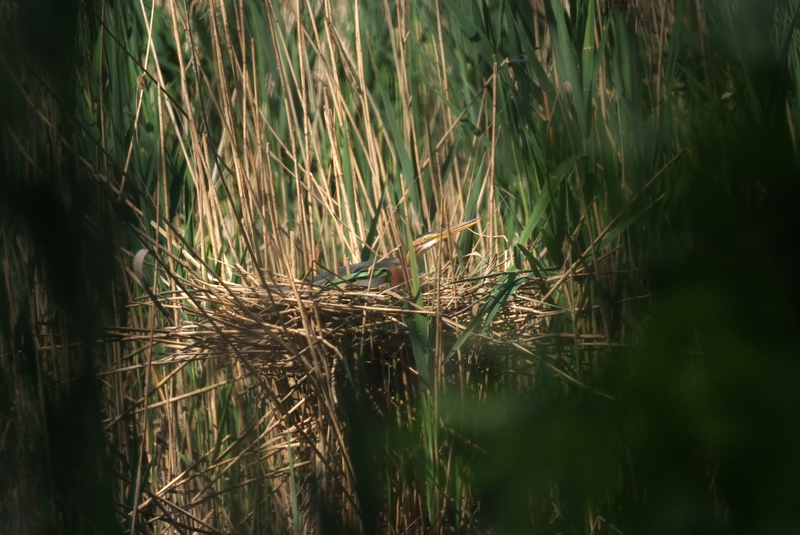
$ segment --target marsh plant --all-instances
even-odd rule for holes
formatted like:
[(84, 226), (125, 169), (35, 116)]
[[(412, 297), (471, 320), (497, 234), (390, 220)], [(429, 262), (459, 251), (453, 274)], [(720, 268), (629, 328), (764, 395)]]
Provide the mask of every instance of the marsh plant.
[[(282, 0), (145, 0), (140, 2), (29, 0), (2, 2), (0, 33), (0, 170), (0, 270), (0, 531), (71, 533), (496, 533), (783, 532), (797, 529), (800, 426), (794, 334), (798, 318), (798, 283), (795, 266), (798, 186), (798, 1), (540, 0), (309, 2)], [(403, 286), (368, 290), (351, 279), (313, 287), (313, 277), (344, 265), (407, 255), (415, 235), (477, 217), (477, 226), (409, 260)]]

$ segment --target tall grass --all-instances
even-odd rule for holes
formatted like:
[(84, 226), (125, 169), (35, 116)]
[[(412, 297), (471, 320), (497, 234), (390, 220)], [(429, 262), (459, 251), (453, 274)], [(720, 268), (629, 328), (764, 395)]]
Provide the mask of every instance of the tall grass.
[[(3, 72), (24, 115), (5, 114), (4, 170), (17, 178), (5, 189), (2, 233), (6, 312), (2, 348), (8, 437), (0, 447), (7, 458), (33, 435), (46, 450), (54, 414), (46, 405), (76, 391), (75, 378), (99, 377), (102, 391), (72, 411), (100, 402), (113, 475), (96, 478), (98, 487), (113, 479), (113, 512), (125, 532), (476, 532), (490, 530), (623, 531), (637, 525), (634, 512), (649, 491), (625, 459), (640, 438), (631, 419), (614, 419), (628, 407), (607, 376), (649, 332), (651, 281), (644, 271), (652, 254), (684, 238), (681, 213), (710, 130), (724, 139), (742, 125), (781, 125), (798, 151), (796, 96), (762, 84), (753, 57), (796, 69), (796, 2), (775, 3), (762, 12), (750, 2), (543, 1), (324, 2), (174, 0), (133, 3), (79, 3), (75, 70), (58, 79), (55, 66), (18, 62), (8, 53), (21, 43), (11, 24), (4, 26)], [(412, 235), (478, 216), (480, 227), (418, 260), (439, 276), (425, 290), (413, 276), (404, 291), (378, 297), (353, 296), (335, 289), (307, 296), (303, 284), (315, 272), (369, 259), (406, 255)], [(67, 173), (54, 183), (48, 214), (62, 209), (71, 225), (68, 243), (86, 243), (71, 256), (36, 260), (36, 251), (57, 251), (28, 205), (13, 206), (26, 190)], [(59, 525), (62, 512), (41, 508), (41, 518), (26, 519), (19, 501), (5, 511), (4, 530)], [(52, 302), (61, 269), (77, 293)], [(22, 495), (30, 502), (56, 484), (46, 478)], [(762, 17), (747, 34), (748, 9)], [(150, 252), (141, 267), (133, 259), (142, 248)], [(289, 297), (276, 295), (274, 285), (290, 286)], [(9, 20), (24, 16), (10, 4)]]

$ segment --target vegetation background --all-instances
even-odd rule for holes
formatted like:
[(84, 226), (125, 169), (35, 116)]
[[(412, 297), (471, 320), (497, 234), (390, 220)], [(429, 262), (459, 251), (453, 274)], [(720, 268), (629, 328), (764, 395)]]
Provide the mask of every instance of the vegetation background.
[[(800, 531), (800, 368), (796, 339), (800, 298), (797, 244), (799, 87), (798, 2), (793, 0), (586, 0), (388, 2), (6, 0), (0, 3), (0, 259), (0, 530), (4, 533), (244, 533), (447, 532), (530, 533), (784, 533)], [(482, 224), (458, 243), (463, 261), (428, 269), (461, 284), (422, 295), (414, 282), (396, 302), (410, 310), (388, 337), (381, 327), (325, 347), (312, 341), (336, 334), (322, 318), (325, 303), (310, 306), (295, 334), (315, 348), (297, 364), (274, 359), (253, 331), (267, 321), (245, 292), (337, 265), (396, 254), (419, 232), (478, 215)], [(444, 298), (457, 295), (468, 312), (455, 332)], [(194, 354), (201, 332), (221, 346)], [(134, 254), (144, 247), (151, 252), (143, 270), (133, 268)], [(179, 328), (199, 338), (182, 344), (169, 334)]]

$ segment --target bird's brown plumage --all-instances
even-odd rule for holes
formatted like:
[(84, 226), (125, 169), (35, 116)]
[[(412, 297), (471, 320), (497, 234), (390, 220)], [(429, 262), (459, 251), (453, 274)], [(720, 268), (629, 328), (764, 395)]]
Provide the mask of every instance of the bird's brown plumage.
[[(313, 280), (313, 286), (321, 286), (354, 274), (364, 274), (363, 278), (359, 277), (350, 283), (371, 288), (381, 287), (386, 285), (397, 286), (405, 281), (406, 266), (410, 265), (411, 252), (409, 252), (404, 265), (401, 259), (396, 257), (387, 258), (376, 261), (367, 261), (339, 268), (334, 272), (320, 272)], [(414, 252), (418, 255), (426, 251), (438, 243), (478, 223), (480, 219), (476, 218), (449, 227), (439, 232), (431, 232), (418, 236), (414, 241)]]

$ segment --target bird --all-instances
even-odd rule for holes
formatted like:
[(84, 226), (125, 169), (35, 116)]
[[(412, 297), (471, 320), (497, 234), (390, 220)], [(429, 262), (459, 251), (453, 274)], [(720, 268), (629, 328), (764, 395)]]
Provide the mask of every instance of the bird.
[[(411, 250), (405, 258), (405, 268), (401, 259), (397, 257), (386, 258), (376, 261), (367, 261), (341, 267), (333, 271), (322, 272), (313, 278), (312, 285), (320, 287), (332, 284), (347, 283), (370, 288), (393, 287), (404, 283), (407, 269), (411, 262)], [(429, 232), (418, 236), (413, 243), (414, 253), (418, 256), (443, 241), (478, 223), (481, 219), (475, 218), (457, 224), (440, 231)]]

